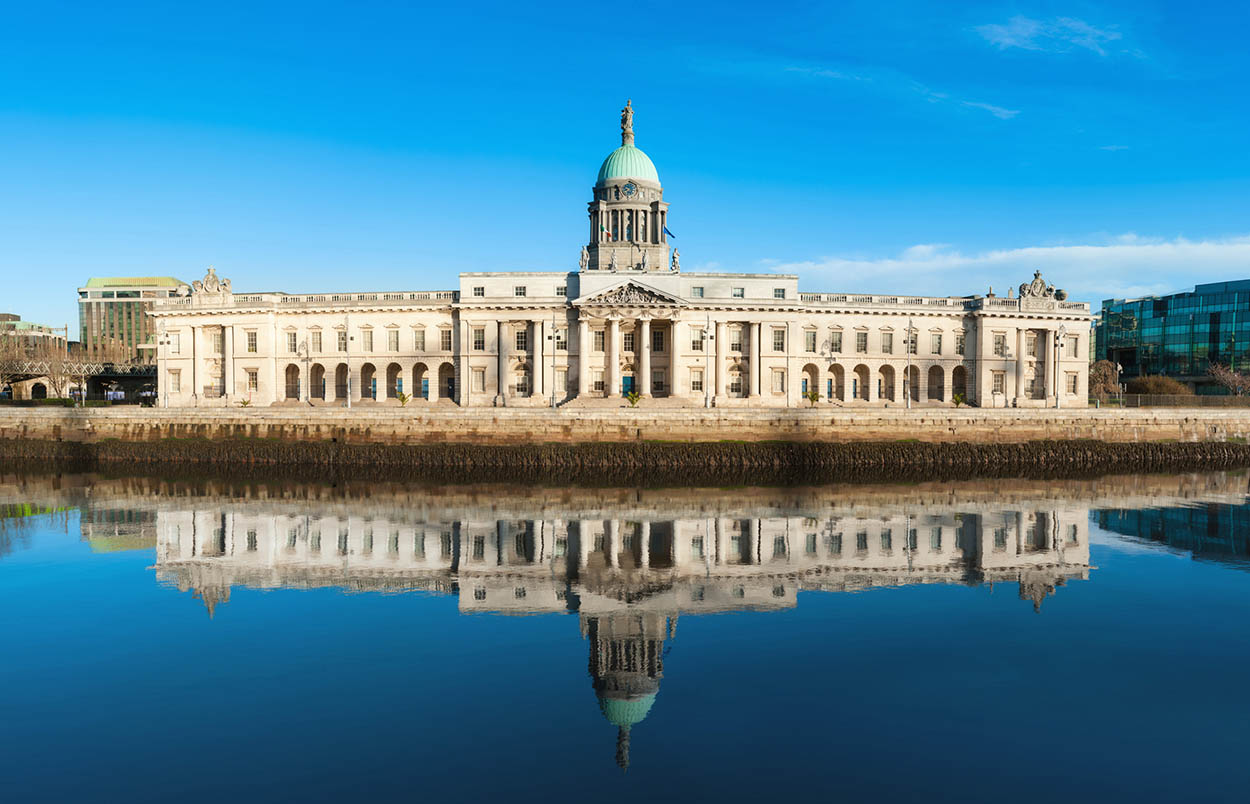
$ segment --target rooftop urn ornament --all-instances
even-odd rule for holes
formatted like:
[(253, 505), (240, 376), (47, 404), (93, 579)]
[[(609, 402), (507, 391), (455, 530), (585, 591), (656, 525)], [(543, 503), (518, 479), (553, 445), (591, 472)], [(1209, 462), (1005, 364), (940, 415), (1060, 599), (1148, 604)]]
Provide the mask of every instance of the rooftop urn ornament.
[(634, 146), (634, 141), (633, 121), (634, 113), (632, 106), (632, 99), (629, 99), (621, 112), (621, 120), (622, 142), (622, 146)]

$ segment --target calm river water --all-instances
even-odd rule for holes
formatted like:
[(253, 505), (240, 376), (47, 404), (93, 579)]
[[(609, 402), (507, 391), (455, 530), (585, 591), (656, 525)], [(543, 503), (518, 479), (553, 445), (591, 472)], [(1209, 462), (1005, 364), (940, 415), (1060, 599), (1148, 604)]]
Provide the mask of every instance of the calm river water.
[(1244, 801), (1250, 781), (1250, 726), (1244, 693), (1250, 674), (1250, 504), (1246, 473), (1119, 477), (1088, 481), (1004, 481), (778, 489), (576, 489), (177, 482), (138, 478), (0, 476), (0, 757), (5, 801), (485, 800), (663, 801), (670, 800)]

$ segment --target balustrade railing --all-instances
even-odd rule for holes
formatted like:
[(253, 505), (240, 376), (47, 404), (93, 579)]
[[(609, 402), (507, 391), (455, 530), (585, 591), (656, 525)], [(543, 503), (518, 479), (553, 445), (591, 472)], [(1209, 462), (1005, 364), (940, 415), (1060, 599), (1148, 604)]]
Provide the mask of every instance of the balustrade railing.
[(458, 291), (422, 291), (416, 292), (355, 293), (341, 294), (238, 294), (215, 297), (199, 296), (176, 297), (158, 300), (153, 307), (157, 310), (182, 307), (205, 308), (212, 309), (255, 305), (272, 304), (283, 306), (329, 304), (337, 306), (346, 305), (359, 305), (381, 302), (397, 303), (410, 302), (455, 302), (458, 298)]

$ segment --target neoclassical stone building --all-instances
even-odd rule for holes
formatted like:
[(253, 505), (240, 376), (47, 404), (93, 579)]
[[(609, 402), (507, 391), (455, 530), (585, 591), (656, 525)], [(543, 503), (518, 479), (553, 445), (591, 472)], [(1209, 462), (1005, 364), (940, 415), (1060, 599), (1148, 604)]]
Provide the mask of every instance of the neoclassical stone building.
[(1090, 323), (1089, 304), (1070, 301), (1037, 275), (1003, 298), (992, 294), (939, 297), (845, 293), (799, 293), (797, 275), (682, 272), (679, 250), (669, 248), (668, 205), (653, 162), (634, 145), (633, 110), (628, 103), (621, 115), (622, 144), (602, 162), (588, 208), (589, 235), (575, 272), (463, 272), (458, 290), (307, 294), (237, 293), (210, 268), (205, 278), (154, 304), (161, 398), (167, 406), (399, 404), (410, 397), (418, 404), (442, 402), (468, 407), (620, 404), (619, 398), (637, 392), (651, 405), (784, 407), (806, 405), (811, 392), (825, 405), (949, 405), (959, 401), (986, 407), (1086, 405)]

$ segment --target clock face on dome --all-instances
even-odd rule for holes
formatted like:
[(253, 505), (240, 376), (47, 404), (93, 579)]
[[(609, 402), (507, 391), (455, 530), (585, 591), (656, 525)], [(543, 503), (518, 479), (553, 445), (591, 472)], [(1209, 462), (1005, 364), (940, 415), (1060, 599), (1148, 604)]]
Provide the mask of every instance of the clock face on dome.
[(622, 187), (622, 191), (626, 197), (633, 197), (637, 190), (637, 186), (632, 182), (628, 182)]

